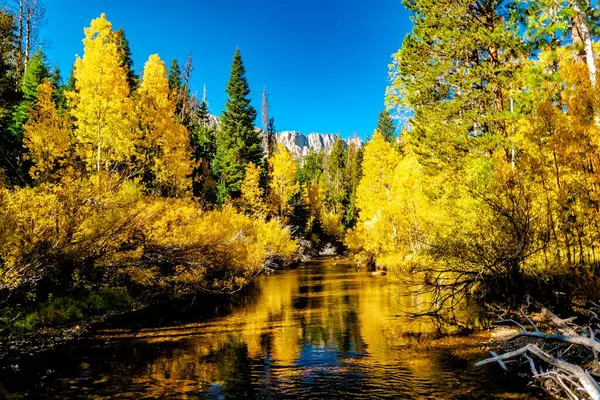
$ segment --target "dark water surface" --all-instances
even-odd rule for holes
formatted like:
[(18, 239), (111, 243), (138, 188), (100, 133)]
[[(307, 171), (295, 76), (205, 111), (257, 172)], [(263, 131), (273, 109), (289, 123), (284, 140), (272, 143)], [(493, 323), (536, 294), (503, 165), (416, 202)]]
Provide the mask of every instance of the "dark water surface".
[[(431, 318), (409, 319), (402, 312), (408, 310), (416, 311), (421, 303), (427, 300), (425, 295), (408, 295), (409, 289), (403, 285), (385, 284), (385, 278), (375, 278), (340, 261), (325, 260), (260, 278), (248, 293), (219, 306), (206, 303), (185, 309), (181, 306), (157, 308), (115, 319), (99, 328), (86, 338), (23, 362), (20, 366), (21, 374), (3, 379), (0, 388), (8, 398), (149, 399), (221, 398), (304, 398), (363, 399), (367, 398), (414, 399), (518, 399), (535, 398), (536, 393), (528, 391), (523, 382), (507, 376), (496, 366), (476, 368), (472, 365), (487, 354), (479, 348), (485, 334), (443, 336), (457, 331), (456, 326)], [(478, 310), (466, 309), (453, 316), (461, 325), (476, 328), (481, 326)]]

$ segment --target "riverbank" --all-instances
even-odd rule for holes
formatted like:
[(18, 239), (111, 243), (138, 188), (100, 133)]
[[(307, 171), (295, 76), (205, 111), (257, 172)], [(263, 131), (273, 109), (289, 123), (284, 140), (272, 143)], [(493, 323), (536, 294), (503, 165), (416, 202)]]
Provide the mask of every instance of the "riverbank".
[(226, 298), (198, 297), (194, 304), (189, 300), (157, 305), (109, 318), (75, 340), (22, 360), (19, 373), (9, 371), (0, 378), (0, 384), (10, 396), (64, 398), (82, 396), (142, 398), (225, 397), (250, 397), (393, 398), (477, 399), (503, 396), (518, 399), (545, 398), (508, 375), (498, 374), (496, 368), (475, 368), (474, 363), (486, 355), (487, 348), (481, 346), (490, 338), (485, 318), (480, 308), (463, 308), (453, 315), (459, 325), (429, 317), (413, 319), (403, 313), (419, 299), (407, 286), (386, 283), (386, 277), (373, 277), (367, 270), (357, 270), (354, 264), (343, 259), (321, 259), (264, 276), (260, 274), (248, 288)]

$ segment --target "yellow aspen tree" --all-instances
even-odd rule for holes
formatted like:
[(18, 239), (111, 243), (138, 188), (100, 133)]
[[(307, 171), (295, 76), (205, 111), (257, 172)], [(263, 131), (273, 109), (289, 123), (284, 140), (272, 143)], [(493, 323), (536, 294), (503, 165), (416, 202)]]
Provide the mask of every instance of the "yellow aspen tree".
[(163, 194), (178, 196), (187, 194), (191, 187), (191, 176), (192, 172), (191, 151), (188, 131), (176, 118), (176, 105), (175, 100), (170, 94), (166, 65), (156, 54), (150, 56), (145, 65), (142, 82), (136, 94), (136, 101), (135, 114), (138, 122), (136, 132), (137, 158), (144, 175), (147, 187), (156, 189)]
[(280, 217), (283, 217), (286, 213), (290, 211), (289, 201), (299, 188), (296, 178), (297, 174), (297, 166), (288, 150), (282, 145), (278, 145), (274, 156), (268, 161), (271, 169), (271, 177), (269, 185), (271, 190), (271, 196), (274, 207)]
[(251, 215), (263, 218), (266, 216), (266, 205), (264, 201), (264, 192), (260, 186), (260, 176), (261, 170), (251, 161), (246, 167), (244, 180), (241, 186), (241, 202), (244, 210)]
[(126, 162), (133, 153), (134, 146), (130, 116), (132, 109), (132, 103), (129, 97), (130, 91), (127, 81), (127, 73), (122, 64), (115, 33), (113, 32), (111, 23), (107, 20), (104, 13), (98, 18), (93, 20), (89, 28), (85, 28), (84, 49), (83, 57), (78, 57), (74, 64), (75, 91), (67, 93), (75, 122), (74, 139), (81, 157), (86, 163), (88, 170), (99, 172), (103, 170), (110, 171), (120, 163)]
[(29, 174), (38, 181), (48, 181), (57, 168), (63, 164), (69, 152), (71, 144), (70, 137), (71, 128), (68, 116), (57, 112), (52, 96), (53, 89), (47, 79), (38, 86), (37, 103), (31, 111), (30, 118), (24, 127), (24, 146), (27, 150), (27, 157), (33, 164)]
[[(373, 248), (379, 248), (397, 240), (398, 230), (392, 210), (394, 202), (394, 187), (396, 169), (400, 162), (400, 155), (384, 137), (381, 133), (375, 131), (373, 138), (365, 147), (362, 167), (364, 172), (357, 189), (356, 205), (359, 210), (359, 222), (360, 228), (371, 237), (364, 241), (376, 244)], [(388, 231), (392, 237), (387, 236)]]

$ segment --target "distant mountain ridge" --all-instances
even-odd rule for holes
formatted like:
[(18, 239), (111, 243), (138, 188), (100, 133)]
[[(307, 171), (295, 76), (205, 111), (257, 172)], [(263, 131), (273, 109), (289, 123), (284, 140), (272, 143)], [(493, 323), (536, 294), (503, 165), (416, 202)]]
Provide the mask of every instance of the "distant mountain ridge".
[[(303, 157), (309, 154), (311, 150), (316, 152), (323, 151), (328, 154), (333, 147), (338, 136), (335, 134), (324, 134), (314, 132), (306, 135), (296, 131), (285, 131), (277, 134), (276, 139), (277, 143), (281, 144), (285, 147), (296, 157)], [(353, 143), (360, 147), (362, 145), (362, 141), (357, 137), (350, 139), (342, 139), (346, 146), (348, 146)]]
[[(315, 152), (323, 151), (328, 154), (333, 147), (338, 136), (337, 134), (326, 134), (313, 132), (307, 135), (297, 131), (284, 131), (276, 134), (276, 140), (277, 144), (281, 144), (295, 157), (305, 157), (311, 150)], [(351, 144), (355, 144), (360, 147), (363, 144), (359, 137), (349, 139), (342, 139), (347, 147)], [(214, 127), (218, 127), (220, 123), (220, 117), (213, 115), (209, 115), (209, 124)], [(261, 133), (263, 131), (257, 128)]]

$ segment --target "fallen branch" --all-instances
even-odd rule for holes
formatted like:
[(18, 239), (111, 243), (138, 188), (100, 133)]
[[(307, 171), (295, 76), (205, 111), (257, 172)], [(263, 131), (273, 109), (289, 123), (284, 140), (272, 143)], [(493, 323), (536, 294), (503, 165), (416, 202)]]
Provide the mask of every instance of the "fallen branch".
[[(600, 387), (590, 374), (581, 367), (556, 358), (542, 350), (536, 344), (528, 344), (517, 350), (494, 357), (483, 360), (474, 365), (479, 366), (484, 365), (489, 363), (500, 362), (520, 356), (529, 353), (539, 358), (550, 365), (573, 376), (581, 385), (590, 398), (594, 400), (600, 400)], [(530, 357), (530, 364), (532, 371), (536, 371), (533, 361)], [(540, 373), (535, 376), (539, 377)]]
[[(520, 313), (534, 331), (528, 330), (525, 325), (514, 319), (502, 319), (496, 324), (508, 324), (516, 326), (520, 331), (506, 341), (511, 341), (517, 338), (534, 338), (538, 340), (560, 342), (550, 350), (541, 348), (535, 343), (529, 343), (516, 350), (500, 355), (490, 351), (492, 357), (479, 362), (475, 366), (497, 362), (502, 369), (507, 370), (505, 360), (523, 357), (527, 362), (533, 378), (554, 383), (553, 389), (571, 399), (585, 399), (600, 400), (600, 386), (594, 377), (594, 372), (600, 369), (598, 361), (598, 354), (600, 350), (600, 343), (596, 338), (596, 332), (591, 324), (585, 329), (574, 324), (575, 318), (562, 319), (540, 303), (528, 299), (527, 304), (532, 303), (540, 310), (541, 314), (556, 331), (551, 333), (542, 332), (534, 322), (526, 313), (524, 309), (520, 308)], [(589, 370), (581, 366), (565, 360), (565, 356), (569, 360), (579, 358), (583, 364), (587, 356), (576, 350), (578, 348), (582, 349), (593, 357), (594, 364)], [(537, 366), (534, 358), (539, 360), (551, 369), (545, 371)], [(568, 346), (559, 344), (562, 343), (568, 344)]]

